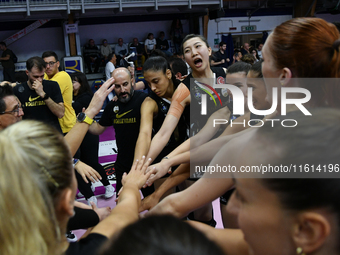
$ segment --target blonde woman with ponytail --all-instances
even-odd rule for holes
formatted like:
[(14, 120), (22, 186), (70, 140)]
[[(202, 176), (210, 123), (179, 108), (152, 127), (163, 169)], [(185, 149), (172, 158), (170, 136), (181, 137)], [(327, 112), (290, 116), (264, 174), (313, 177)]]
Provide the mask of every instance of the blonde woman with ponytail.
[[(55, 255), (62, 253), (58, 250), (60, 235), (58, 230), (53, 207), (48, 195), (46, 196), (47, 191), (44, 183), (40, 182), (38, 174), (45, 175), (43, 171), (39, 173), (35, 173), (31, 171), (37, 165), (30, 160), (31, 153), (27, 153), (27, 144), (19, 138), (13, 140), (10, 136), (12, 132), (4, 131), (0, 133), (0, 153), (1, 157), (0, 164), (0, 213), (1, 217), (0, 224), (0, 254), (5, 255), (23, 254), (28, 255), (44, 255), (48, 254)], [(34, 147), (32, 142), (30, 146)]]

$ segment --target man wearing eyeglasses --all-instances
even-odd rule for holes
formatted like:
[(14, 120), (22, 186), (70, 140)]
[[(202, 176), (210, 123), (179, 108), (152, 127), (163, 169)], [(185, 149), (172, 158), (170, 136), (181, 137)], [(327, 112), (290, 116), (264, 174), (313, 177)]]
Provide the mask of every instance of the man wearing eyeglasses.
[(42, 57), (46, 64), (46, 68), (44, 78), (45, 80), (49, 80), (56, 81), (60, 88), (64, 103), (65, 113), (63, 117), (59, 121), (62, 131), (64, 135), (69, 132), (76, 122), (76, 117), (75, 112), (72, 106), (73, 94), (73, 86), (71, 78), (67, 72), (63, 71), (59, 71), (60, 61), (59, 63), (58, 57), (56, 53), (52, 51), (47, 51), (42, 54)]
[(7, 84), (0, 84), (0, 130), (1, 130), (17, 122), (21, 121), (22, 117), (24, 114), (23, 109), (20, 102), (16, 96), (14, 95), (12, 85), (11, 87), (10, 83), (5, 83)]
[(58, 119), (63, 117), (65, 110), (63, 100), (59, 86), (57, 82), (44, 80), (43, 79), (46, 67), (45, 61), (39, 57), (32, 57), (26, 61), (26, 62), (28, 81), (20, 84), (14, 87), (14, 93), (25, 108), (25, 114), (24, 119), (33, 119), (42, 121), (55, 127), (58, 131), (62, 132)]

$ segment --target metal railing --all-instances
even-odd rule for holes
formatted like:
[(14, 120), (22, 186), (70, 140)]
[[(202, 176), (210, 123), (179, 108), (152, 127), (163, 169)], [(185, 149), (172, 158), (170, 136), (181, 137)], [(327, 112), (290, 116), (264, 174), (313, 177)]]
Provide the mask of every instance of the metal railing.
[(0, 0), (0, 7), (12, 7), (25, 6), (29, 3), (29, 6), (42, 5), (48, 6), (55, 5), (65, 5), (69, 2), (70, 5), (77, 4), (81, 4), (83, 1), (85, 4), (89, 3), (94, 4), (107, 3), (111, 3), (126, 4), (126, 7), (128, 7), (128, 4), (134, 3), (143, 5), (143, 3), (150, 3), (154, 5), (159, 3), (163, 6), (167, 6), (167, 5), (171, 6), (174, 4), (199, 5), (220, 4), (223, 8), (223, 0)]
[(26, 12), (27, 16), (31, 16), (31, 11), (39, 12), (46, 11), (55, 11), (66, 10), (68, 14), (73, 10), (76, 11), (80, 11), (84, 14), (87, 10), (94, 9), (106, 9), (111, 8), (119, 10), (119, 12), (123, 12), (123, 9), (128, 8), (148, 8), (153, 7), (156, 11), (160, 7), (186, 7), (191, 10), (193, 6), (211, 6), (223, 8), (223, 0), (0, 0), (0, 13), (15, 13)]

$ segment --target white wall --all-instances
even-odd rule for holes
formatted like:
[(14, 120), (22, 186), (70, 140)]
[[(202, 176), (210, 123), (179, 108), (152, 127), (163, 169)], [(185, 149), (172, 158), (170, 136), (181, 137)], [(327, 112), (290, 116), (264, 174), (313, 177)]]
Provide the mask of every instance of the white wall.
[[(290, 15), (283, 15), (281, 16), (255, 16), (250, 19), (253, 20), (261, 20), (258, 22), (250, 22), (250, 26), (251, 25), (257, 25), (257, 32), (251, 32), (254, 33), (262, 33), (262, 31), (272, 31), (275, 27), (283, 22), (288, 20), (293, 17)], [(236, 33), (241, 35), (241, 26), (245, 26), (249, 25), (249, 22), (238, 22), (241, 20), (248, 20), (248, 17), (244, 17), (230, 18), (224, 17), (226, 18), (220, 18), (220, 22), (218, 24), (218, 32), (223, 32), (226, 36), (229, 32), (229, 27), (236, 27), (237, 29), (233, 31), (230, 31), (231, 34)], [(217, 31), (217, 22), (214, 20), (209, 20), (208, 27), (208, 42), (213, 48), (215, 38), (219, 38), (219, 42), (221, 39), (221, 35), (216, 35)], [(251, 34), (249, 33), (242, 33), (245, 34)], [(233, 21), (233, 26), (232, 24)]]

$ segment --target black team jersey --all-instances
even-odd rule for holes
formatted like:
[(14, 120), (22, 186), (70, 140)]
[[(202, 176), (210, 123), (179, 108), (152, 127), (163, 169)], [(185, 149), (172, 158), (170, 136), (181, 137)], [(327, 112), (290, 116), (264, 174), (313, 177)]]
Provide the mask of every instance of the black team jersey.
[[(215, 103), (210, 95), (206, 93), (206, 87), (204, 84), (200, 84), (195, 81), (191, 73), (183, 81), (190, 91), (191, 96), (190, 111), (190, 137), (196, 134), (203, 128), (207, 121), (210, 116), (215, 112), (225, 106), (229, 99), (226, 93), (223, 94), (223, 89), (217, 89), (215, 90), (217, 93), (212, 92), (211, 95), (215, 98)], [(222, 67), (211, 67), (211, 69), (215, 75), (215, 84), (225, 84), (226, 80), (226, 73)], [(202, 94), (207, 94), (207, 115), (201, 115), (201, 98)]]
[(127, 172), (129, 171), (133, 163), (135, 147), (138, 138), (140, 127), (140, 123), (141, 115), (140, 113), (141, 105), (148, 94), (140, 91), (134, 91), (134, 93), (130, 100), (126, 103), (123, 103), (118, 100), (117, 102), (110, 101), (105, 108), (102, 116), (98, 123), (102, 126), (113, 126), (115, 130), (116, 142), (118, 150), (117, 159), (114, 165)]

